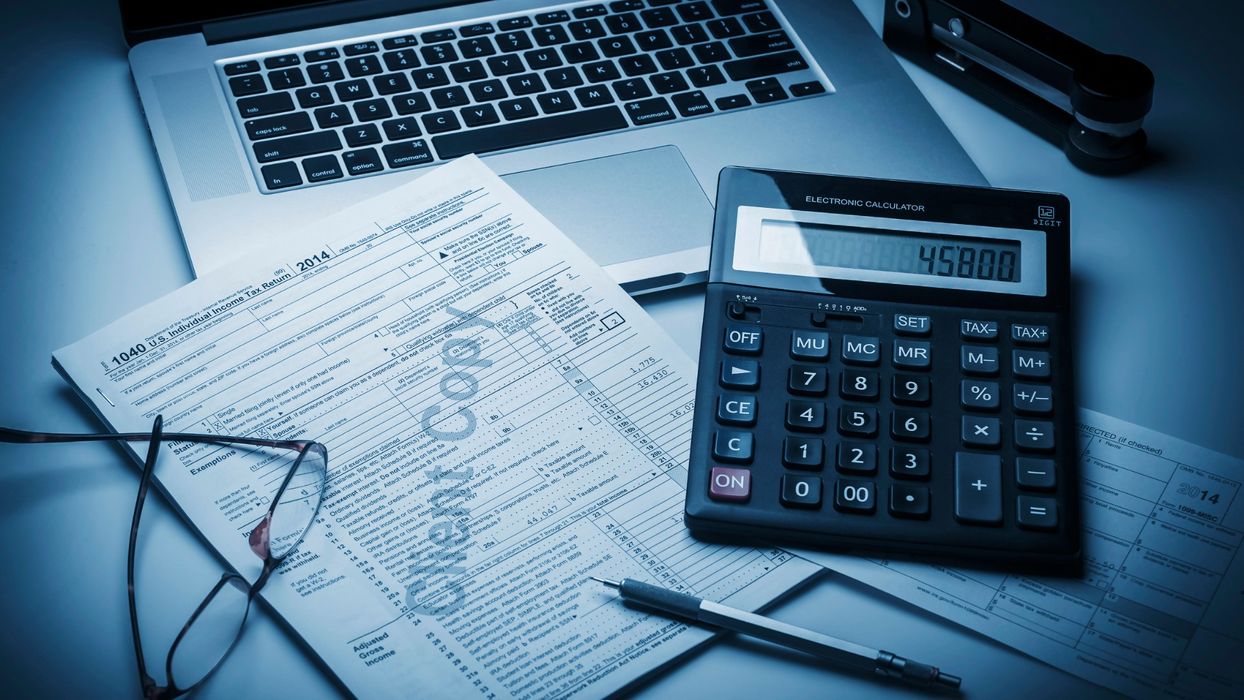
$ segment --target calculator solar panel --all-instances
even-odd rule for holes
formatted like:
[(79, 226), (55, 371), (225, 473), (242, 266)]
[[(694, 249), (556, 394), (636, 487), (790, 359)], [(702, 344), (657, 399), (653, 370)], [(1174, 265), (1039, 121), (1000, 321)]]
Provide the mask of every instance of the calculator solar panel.
[(701, 349), (685, 521), (699, 535), (811, 544), (834, 548), (1073, 571), (1081, 560), (1069, 307), (1069, 204), (1062, 195), (728, 168), (721, 175)]

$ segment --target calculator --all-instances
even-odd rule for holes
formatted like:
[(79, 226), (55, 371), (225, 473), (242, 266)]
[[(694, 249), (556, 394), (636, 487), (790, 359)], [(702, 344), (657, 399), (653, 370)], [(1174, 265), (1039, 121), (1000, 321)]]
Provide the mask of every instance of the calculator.
[(1069, 202), (1058, 194), (727, 167), (719, 180), (689, 465), (684, 521), (696, 536), (810, 545), (938, 559), (1073, 570), (1080, 565), (1080, 507), (1071, 357)]

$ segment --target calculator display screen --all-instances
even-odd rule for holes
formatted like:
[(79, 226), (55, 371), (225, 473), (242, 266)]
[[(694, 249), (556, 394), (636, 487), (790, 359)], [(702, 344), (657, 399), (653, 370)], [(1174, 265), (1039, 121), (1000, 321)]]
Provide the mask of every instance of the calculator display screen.
[(816, 267), (832, 267), (990, 280), (1019, 284), (1022, 272), (1020, 265), (1021, 246), (1017, 240), (975, 238), (867, 229), (766, 219), (761, 222), (759, 254), (763, 262), (809, 264)]
[(1040, 296), (1046, 295), (1046, 244), (1044, 231), (889, 218), (747, 206), (738, 207), (732, 264), (735, 270), (810, 278), (847, 280)]

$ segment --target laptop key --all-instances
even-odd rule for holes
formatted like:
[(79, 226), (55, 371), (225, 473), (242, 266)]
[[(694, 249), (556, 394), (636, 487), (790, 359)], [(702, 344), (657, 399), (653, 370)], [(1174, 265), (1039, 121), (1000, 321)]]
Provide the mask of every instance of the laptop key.
[(436, 151), (442, 159), (449, 159), (472, 153), (480, 154), (627, 128), (627, 123), (618, 107), (613, 105), (576, 111), (543, 118), (517, 121), (496, 126), (475, 129), (437, 136), (432, 139)]
[(253, 144), (253, 150), (258, 161), (262, 163), (316, 154), (328, 151), (339, 150), (343, 147), (336, 131), (322, 131), (266, 140)]
[(719, 15), (731, 15), (757, 11), (762, 11), (767, 9), (764, 0), (712, 0), (713, 7)]
[(386, 68), (391, 71), (401, 71), (416, 68), (420, 66), (416, 51), (411, 48), (406, 48), (400, 50), (387, 52), (382, 55)]
[(431, 152), (424, 140), (418, 140), (384, 145), (382, 149), (390, 168), (395, 169), (428, 163), (433, 160)]
[(313, 183), (342, 178), (344, 173), (335, 155), (330, 154), (303, 159), (302, 166), (309, 182)]
[(313, 64), (306, 69), (312, 83), (320, 84), (342, 80), (345, 76), (339, 64), (334, 61)]
[(788, 95), (775, 78), (766, 78), (745, 83), (745, 86), (751, 94), (752, 98), (759, 104), (777, 101), (787, 99)]
[(271, 71), (268, 74), (268, 79), (271, 85), (274, 90), (282, 90), (300, 87), (306, 84), (305, 78), (300, 68), (295, 67)]
[(562, 65), (562, 61), (559, 53), (554, 49), (542, 49), (526, 52), (524, 55), (529, 66), (533, 70), (540, 70), (548, 68), (553, 68)]
[(522, 31), (512, 31), (500, 34), (495, 37), (498, 48), (503, 52), (512, 52), (530, 49), (534, 46), (528, 34)]
[(396, 93), (411, 91), (411, 85), (404, 73), (393, 73), (376, 76), (373, 80), (376, 93), (380, 95), (388, 95)]
[(433, 102), (440, 109), (463, 106), (469, 103), (470, 101), (465, 89), (461, 86), (454, 85), (449, 87), (432, 90), (430, 94)]
[(267, 187), (272, 190), (282, 189), (303, 184), (296, 162), (284, 162), (261, 167), (261, 172)]
[(453, 45), (446, 43), (441, 43), (428, 46), (421, 47), (420, 51), (425, 63), (435, 65), (457, 61), (459, 58)]
[(241, 97), (266, 92), (267, 88), (264, 82), (262, 75), (256, 74), (251, 74), (230, 78), (228, 82), (231, 91), (234, 97)]
[(576, 106), (568, 91), (556, 91), (537, 95), (537, 101), (545, 114), (554, 114), (574, 110)]
[(645, 9), (645, 3), (641, 0), (618, 0), (609, 4), (609, 11), (616, 13), (637, 11)]
[(612, 103), (614, 99), (607, 88), (603, 86), (585, 86), (575, 90), (574, 93), (581, 106), (586, 108), (599, 106)]
[(772, 13), (768, 11), (765, 11), (747, 15), (742, 18), (744, 24), (748, 30), (754, 33), (760, 33), (772, 31), (779, 28), (780, 26)]
[(492, 104), (481, 104), (479, 105), (472, 105), (459, 110), (463, 123), (468, 127), (477, 127), (497, 123), (501, 120)]
[[(442, 111), (424, 115), (422, 119), (425, 131), (429, 134), (436, 134), (456, 130), (462, 128), (455, 113), (451, 111)], [(442, 158), (448, 158), (453, 156), (446, 156), (438, 145), (437, 149)]]
[(596, 83), (618, 79), (622, 76), (612, 61), (601, 61), (588, 64), (584, 64), (583, 69), (584, 74), (589, 82)]
[(686, 117), (690, 117), (713, 112), (713, 109), (702, 91), (696, 91), (683, 93), (671, 96), (671, 100), (682, 116)]
[(544, 27), (538, 27), (532, 30), (532, 34), (537, 45), (546, 47), (569, 42), (570, 38), (565, 28), (559, 25), (553, 25)]
[(779, 30), (761, 34), (753, 34), (741, 37), (737, 37), (729, 40), (729, 45), (734, 54), (740, 58), (744, 58), (761, 54), (792, 49), (793, 45), (785, 32)]
[(399, 141), (416, 137), (422, 135), (418, 125), (417, 120), (413, 117), (402, 117), (383, 122), (381, 126), (384, 132), (386, 139), (390, 141)]
[[(297, 97), (300, 106), (304, 108), (311, 108), (331, 104), (333, 100), (330, 90), (326, 87), (320, 86), (303, 88), (298, 90), (294, 93)], [(288, 93), (278, 93), (278, 95), (288, 95)]]
[(705, 26), (712, 35), (717, 39), (722, 39), (744, 35), (745, 31), (739, 21), (733, 18), (718, 19), (707, 22)]
[(598, 39), (604, 37), (606, 34), (604, 27), (598, 19), (588, 19), (581, 21), (573, 22), (567, 25), (570, 32), (574, 39), (581, 41)]
[(655, 91), (659, 94), (666, 94), (688, 90), (689, 86), (681, 74), (677, 72), (655, 74), (649, 78)]
[(790, 85), (790, 91), (793, 96), (799, 97), (817, 94), (825, 92), (825, 87), (818, 81), (812, 81), (795, 84)]
[(337, 83), (334, 88), (339, 100), (344, 102), (347, 101), (369, 98), (373, 96), (370, 86), (366, 80), (358, 79)]
[(545, 80), (551, 89), (560, 89), (582, 85), (584, 81), (578, 70), (571, 66), (549, 70), (544, 73)]
[(359, 121), (372, 121), (391, 117), (392, 113), (386, 100), (382, 99), (373, 99), (354, 103), (353, 108), (356, 115)]
[(320, 108), (315, 110), (314, 114), (316, 121), (320, 128), (330, 128), (354, 123), (347, 107), (343, 105), (333, 106)]
[(745, 59), (730, 61), (723, 64), (723, 68), (732, 80), (740, 81), (805, 69), (809, 66), (798, 51), (788, 51), (783, 53), (771, 54)]
[(375, 41), (365, 41), (344, 46), (343, 50), (346, 56), (356, 56), (364, 54), (379, 52), (379, 48)]
[(428, 111), (432, 108), (429, 101), (424, 93), (410, 93), (395, 96), (391, 98), (395, 111), (399, 114), (410, 114)]
[(538, 25), (546, 25), (570, 21), (570, 14), (566, 11), (563, 10), (559, 11), (555, 11), (542, 13), (535, 15), (535, 20)]
[(709, 41), (709, 36), (699, 24), (690, 24), (688, 25), (681, 25), (670, 29), (670, 33), (675, 42), (684, 46)]
[(523, 119), (537, 116), (538, 113), (532, 100), (528, 97), (522, 97), (503, 101), (498, 104), (502, 116), (507, 120), (512, 120)]
[(309, 63), (319, 62), (339, 58), (340, 54), (337, 48), (321, 48), (304, 52), (303, 57)]
[(458, 32), (461, 37), (475, 37), (494, 33), (496, 31), (494, 26), (491, 23), (483, 22), (459, 27)]
[(503, 55), (491, 57), (487, 60), (487, 64), (492, 75), (500, 77), (511, 75), (523, 72), (525, 68), (520, 58), (516, 56)]
[(346, 170), (350, 175), (360, 175), (383, 170), (383, 165), (374, 147), (344, 152), (343, 159)]
[(673, 120), (675, 115), (668, 101), (662, 96), (649, 99), (626, 103), (626, 110), (631, 120), (636, 126), (640, 126), (651, 123)]
[(692, 68), (687, 71), (688, 78), (693, 86), (698, 87), (706, 87), (725, 83), (726, 80), (724, 76), (716, 65), (709, 65)]
[(264, 58), (264, 66), (268, 69), (277, 69), (297, 65), (301, 62), (299, 57), (295, 54), (288, 54), (284, 55)]
[(639, 13), (640, 18), (648, 28), (652, 29), (674, 25), (680, 21), (671, 9), (662, 7), (646, 10)]
[(368, 55), (347, 59), (344, 62), (347, 72), (353, 77), (362, 77), (382, 72), (380, 60), (375, 56)]
[(689, 52), (683, 48), (675, 48), (655, 53), (656, 57), (662, 68), (668, 71), (691, 67), (695, 64)]
[(643, 78), (634, 78), (630, 79), (613, 82), (612, 86), (619, 99), (626, 101), (636, 100), (652, 96), (652, 92)]
[(428, 89), (448, 85), (450, 81), (445, 69), (437, 66), (433, 66), (413, 71), (411, 75), (417, 88), (422, 89)]
[(476, 102), (487, 102), (509, 97), (500, 80), (496, 79), (491, 79), (473, 83), (468, 86), (471, 94)]
[(657, 68), (652, 58), (644, 54), (638, 54), (620, 59), (619, 63), (624, 73), (628, 76), (634, 76), (657, 72)]
[(630, 12), (620, 14), (612, 15), (605, 17), (605, 23), (611, 33), (620, 35), (641, 30), (643, 28), (637, 16)]
[(606, 14), (607, 10), (604, 5), (597, 5), (574, 8), (572, 12), (575, 18), (580, 19), (591, 17), (597, 17)]
[(597, 60), (601, 58), (594, 44), (590, 42), (580, 42), (578, 43), (568, 44), (562, 47), (562, 53), (568, 63), (573, 64)]
[(680, 4), (676, 9), (683, 21), (688, 23), (697, 22), (708, 20), (713, 18), (713, 14), (705, 1)]
[(382, 45), (385, 49), (390, 50), (400, 49), (410, 47), (416, 45), (417, 41), (413, 34), (387, 38), (382, 41)]
[(306, 112), (294, 112), (293, 113), (246, 121), (244, 125), (248, 136), (252, 140), (258, 140), (290, 135), (309, 131), (313, 128), (310, 117)]
[(715, 101), (719, 110), (728, 110), (746, 107), (751, 105), (751, 100), (745, 95), (739, 94), (719, 98)]
[(252, 60), (250, 61), (239, 62), (230, 64), (226, 64), (223, 68), (225, 75), (232, 76), (259, 71), (260, 67), (257, 61)]
[(455, 31), (451, 28), (439, 30), (421, 33), (420, 37), (421, 41), (426, 44), (450, 41), (456, 38)]
[(237, 100), (238, 113), (242, 116), (248, 118), (263, 116), (292, 110), (294, 107), (293, 102), (288, 93), (281, 92), (260, 95)]
[(696, 57), (701, 63), (708, 64), (729, 60), (731, 56), (725, 45), (720, 42), (711, 42), (704, 44), (700, 44), (692, 47), (692, 50)]
[(477, 60), (471, 60), (453, 64), (449, 67), (449, 71), (454, 80), (460, 83), (483, 79), (487, 77), (487, 73), (482, 62)]
[(672, 47), (673, 44), (667, 33), (662, 29), (654, 29), (634, 34), (634, 39), (639, 48), (644, 51), (651, 52)]
[(351, 147), (356, 147), (369, 145), (381, 142), (381, 135), (375, 124), (364, 124), (351, 127), (343, 130), (347, 145)]
[(458, 47), (459, 51), (464, 58), (480, 58), (490, 56), (496, 54), (496, 49), (490, 40), (486, 37), (477, 37), (458, 41)]
[(637, 49), (629, 36), (617, 36), (599, 40), (598, 44), (604, 56), (609, 57), (618, 57), (636, 53)]

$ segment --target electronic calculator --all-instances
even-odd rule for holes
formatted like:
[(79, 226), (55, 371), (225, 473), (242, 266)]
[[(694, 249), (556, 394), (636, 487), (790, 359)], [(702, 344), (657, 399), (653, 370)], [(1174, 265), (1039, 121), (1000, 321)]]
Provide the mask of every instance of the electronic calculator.
[(1074, 569), (1080, 562), (1079, 491), (1069, 313), (1069, 202), (1060, 194), (729, 168), (720, 177), (700, 357), (685, 518), (696, 535), (906, 554), (919, 557)]

